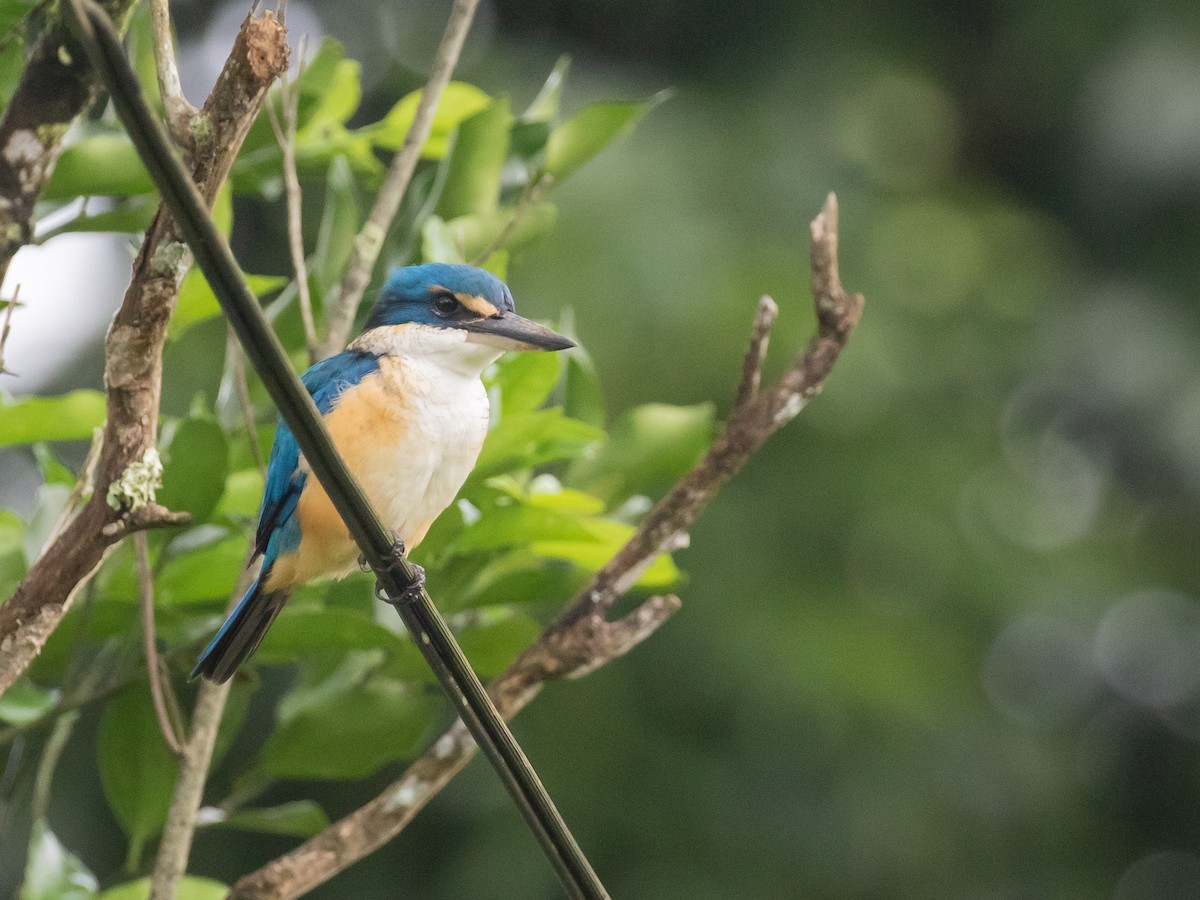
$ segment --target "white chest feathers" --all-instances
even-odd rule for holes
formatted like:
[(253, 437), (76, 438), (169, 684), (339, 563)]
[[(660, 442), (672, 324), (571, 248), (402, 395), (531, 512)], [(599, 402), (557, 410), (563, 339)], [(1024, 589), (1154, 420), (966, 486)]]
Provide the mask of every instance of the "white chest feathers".
[(440, 352), (381, 356), (379, 373), (370, 378), (378, 380), (380, 408), (367, 418), (371, 433), (360, 436), (352, 467), (387, 526), (400, 534), (410, 549), (421, 540), (436, 517), (451, 504), (475, 464), (489, 427), (489, 400), (479, 377), (482, 369), (497, 357), (496, 351), (480, 355), (478, 345), (449, 344), (432, 348)]

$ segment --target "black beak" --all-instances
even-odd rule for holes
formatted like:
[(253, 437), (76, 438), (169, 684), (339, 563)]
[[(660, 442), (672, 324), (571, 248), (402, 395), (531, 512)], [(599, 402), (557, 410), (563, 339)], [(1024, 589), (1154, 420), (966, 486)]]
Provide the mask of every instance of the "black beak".
[(575, 343), (563, 335), (512, 312), (504, 312), (497, 316), (464, 323), (460, 326), (469, 333), (468, 341), (491, 345), (507, 350), (526, 351), (555, 351), (575, 347)]

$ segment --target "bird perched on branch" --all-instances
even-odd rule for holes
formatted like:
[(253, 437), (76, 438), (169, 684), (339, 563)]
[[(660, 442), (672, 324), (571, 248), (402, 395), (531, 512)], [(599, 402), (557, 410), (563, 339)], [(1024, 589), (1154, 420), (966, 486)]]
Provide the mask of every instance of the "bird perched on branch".
[[(559, 350), (574, 346), (572, 340), (516, 314), (511, 293), (504, 283), (486, 271), (466, 265), (428, 264), (392, 270), (361, 334), (345, 351), (315, 364), (301, 376), (337, 448), (384, 521), (410, 551), (419, 543), (439, 514), (452, 502), (476, 462), (486, 434), (490, 403), (479, 376), (506, 350)], [(288, 426), (280, 421), (269, 462), (254, 551), (263, 558), (259, 576), (200, 656), (192, 675), (225, 682), (256, 648), (295, 587), (317, 577), (342, 577), (355, 567), (359, 551), (329, 498), (309, 469)]]

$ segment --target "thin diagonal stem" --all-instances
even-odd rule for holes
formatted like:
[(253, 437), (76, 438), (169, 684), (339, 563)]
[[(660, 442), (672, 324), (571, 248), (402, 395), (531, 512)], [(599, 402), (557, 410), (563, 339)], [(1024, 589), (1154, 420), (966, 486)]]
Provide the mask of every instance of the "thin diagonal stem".
[(285, 187), (288, 243), (297, 289), (297, 296), (310, 364), (317, 362), (318, 344), (303, 243), (302, 218), (302, 193), (297, 170), (296, 151), (296, 137), (299, 97), (299, 82), (303, 69), (303, 42), (299, 54), (301, 59), (300, 68), (294, 82), (290, 82), (285, 75), (281, 80), (281, 111), (277, 114), (272, 103), (267, 103), (268, 115), (281, 152)]
[(340, 351), (345, 345), (363, 295), (368, 285), (388, 230), (399, 208), (420, 157), (421, 150), (428, 139), (441, 93), (450, 80), (475, 14), (478, 0), (455, 0), (428, 79), (404, 142), (392, 163), (369, 216), (356, 238), (348, 269), (342, 281), (337, 299), (327, 312), (327, 334), (318, 354), (323, 358)]
[(156, 718), (164, 740), (171, 752), (177, 757), (182, 754), (183, 748), (170, 717), (165, 693), (170, 690), (169, 681), (163, 680), (156, 642), (153, 585), (153, 577), (150, 565), (147, 534), (143, 531), (134, 535), (143, 630), (143, 640), (148, 682)]
[(407, 559), (395, 552), (394, 542), (335, 449), (312, 400), (290, 368), (285, 353), (240, 272), (227, 243), (216, 228), (190, 177), (172, 152), (161, 127), (148, 108), (112, 25), (93, 0), (66, 0), (72, 26), (104, 80), (124, 124), (209, 283), (311, 467), (374, 571), (380, 586), (393, 603), (475, 739), (496, 770), (571, 896), (596, 900), (609, 897), (530, 764), (481, 685)]

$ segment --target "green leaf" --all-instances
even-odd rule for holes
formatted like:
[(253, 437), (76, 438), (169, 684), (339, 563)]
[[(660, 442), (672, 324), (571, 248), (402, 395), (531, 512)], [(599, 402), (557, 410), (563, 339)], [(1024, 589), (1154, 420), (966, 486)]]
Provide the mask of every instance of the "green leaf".
[(130, 196), (154, 192), (154, 184), (129, 139), (125, 135), (97, 134), (86, 138), (66, 148), (58, 160), (41, 196), (41, 200), (72, 200), (82, 196)]
[[(597, 571), (606, 564), (634, 533), (633, 526), (602, 519), (588, 520), (587, 526), (590, 533), (590, 541), (580, 541), (553, 539), (534, 541), (529, 544), (529, 551), (538, 556), (569, 562), (589, 572)], [(660, 590), (674, 587), (682, 580), (682, 574), (668, 554), (658, 555), (638, 580), (636, 586), (651, 590)]]
[[(220, 305), (201, 271), (194, 266), (185, 276), (180, 290), (176, 311), (169, 325), (169, 336), (175, 340), (194, 324), (222, 315)], [(244, 274), (250, 289), (260, 298), (286, 285), (288, 278), (280, 276)]]
[(570, 417), (600, 428), (604, 426), (606, 419), (606, 413), (602, 388), (591, 357), (581, 348), (577, 347), (565, 355), (566, 359), (566, 370), (564, 408), (564, 414)]
[[(156, 605), (164, 606), (180, 603), (204, 602), (226, 599), (235, 586), (246, 554), (246, 537), (240, 533), (227, 534), (224, 529), (209, 527), (190, 530), (169, 544), (167, 560), (155, 575)], [(123, 560), (117, 560), (116, 564), (106, 563), (99, 582), (104, 597), (133, 603), (139, 596), (134, 567)], [(194, 536), (206, 534), (206, 529), (217, 534), (217, 539), (194, 547)]]
[[(211, 879), (185, 875), (180, 881), (174, 896), (174, 900), (224, 900), (229, 894), (229, 886)], [(113, 887), (100, 894), (97, 900), (148, 900), (150, 892), (150, 878), (144, 878)]]
[(388, 653), (395, 653), (408, 641), (367, 616), (353, 610), (344, 608), (311, 609), (295, 610), (286, 608), (268, 632), (255, 658), (262, 663), (287, 663), (312, 653), (334, 648), (341, 651), (352, 650), (381, 649)]
[(232, 232), (233, 218), (233, 209), (232, 186), (230, 182), (226, 181), (221, 186), (214, 201), (211, 214), (219, 232), (228, 240)]
[(226, 827), (262, 833), (307, 838), (320, 832), (330, 824), (329, 819), (320, 806), (310, 800), (299, 800), (268, 808), (246, 809), (235, 811), (220, 824)]
[(215, 422), (198, 418), (186, 419), (173, 430), (163, 452), (163, 486), (158, 492), (158, 501), (169, 509), (192, 513), (194, 524), (202, 523), (209, 518), (225, 490), (228, 467), (229, 448), (224, 432)]
[(484, 679), (500, 674), (519, 653), (537, 639), (542, 629), (534, 619), (524, 614), (515, 614), (503, 609), (497, 620), (465, 629), (458, 635), (461, 647), (477, 674)]
[[(334, 124), (344, 125), (359, 107), (362, 95), (360, 63), (343, 58), (337, 61), (319, 86), (320, 92), (318, 100), (306, 113), (306, 119), (300, 131), (305, 135)], [(302, 139), (299, 132), (296, 139)]]
[(139, 195), (119, 201), (113, 208), (91, 215), (79, 216), (45, 233), (41, 238), (43, 242), (51, 237), (65, 233), (88, 232), (102, 232), (139, 234), (145, 231), (151, 222), (159, 204), (157, 198), (151, 195)]
[(545, 402), (559, 380), (563, 366), (563, 353), (518, 353), (508, 355), (499, 362), (494, 382), (499, 388), (501, 400), (501, 418), (535, 410)]
[[(489, 105), (490, 97), (476, 86), (460, 82), (450, 82), (442, 92), (433, 120), (430, 136), (422, 150), (422, 158), (439, 159), (448, 152), (450, 136), (461, 122)], [(399, 100), (380, 122), (362, 128), (356, 133), (367, 135), (376, 147), (387, 150), (397, 150), (404, 141), (420, 100), (420, 91), (416, 91)]]
[(466, 261), (466, 257), (444, 220), (435, 215), (429, 215), (422, 228), (422, 261), (458, 264)]
[(44, 483), (61, 485), (72, 489), (77, 481), (76, 475), (56, 458), (52, 450), (45, 444), (39, 442), (34, 444), (32, 448), (40, 470)]
[(24, 881), (17, 900), (90, 900), (96, 896), (98, 882), (90, 870), (73, 854), (67, 850), (44, 822), (36, 822), (33, 827), (30, 843), (30, 853), (27, 861)]
[[(515, 216), (516, 208), (507, 206), (487, 212), (458, 217), (446, 223), (448, 239), (460, 252), (463, 258), (471, 259), (496, 242), (513, 221)], [(528, 205), (505, 240), (503, 247), (511, 250), (523, 246), (544, 235), (552, 229), (557, 217), (557, 210), (553, 203), (545, 201)]]
[(556, 460), (574, 458), (586, 448), (603, 440), (604, 432), (592, 426), (563, 416), (561, 410), (552, 408), (505, 417), (489, 432), (471, 477), (473, 482), (478, 482), (492, 475), (516, 468), (529, 468)]
[(39, 719), (53, 707), (59, 696), (58, 691), (39, 687), (27, 679), (22, 679), (9, 687), (0, 697), (0, 720), (10, 725), (20, 726)]
[(540, 507), (516, 503), (494, 509), (466, 528), (451, 548), (458, 553), (493, 549), (509, 546), (527, 546), (540, 539), (547, 540), (553, 539), (587, 542), (593, 540), (592, 533), (577, 515)]
[(177, 770), (177, 763), (165, 743), (154, 714), (148, 689), (144, 683), (135, 683), (108, 699), (101, 719), (98, 742), (98, 760), (101, 784), (110, 807), (129, 838), (135, 852), (159, 831), (166, 819)]
[(560, 180), (574, 172), (620, 135), (629, 131), (639, 119), (668, 96), (664, 91), (645, 101), (629, 102), (599, 102), (586, 106), (553, 130), (547, 143), (545, 171)]
[(70, 490), (66, 485), (45, 483), (38, 486), (35, 492), (36, 502), (34, 509), (22, 534), (22, 547), (27, 565), (32, 566), (48, 540), (69, 498)]
[(313, 272), (323, 298), (338, 283), (349, 259), (360, 224), (360, 207), (355, 180), (348, 160), (343, 154), (332, 158), (327, 174), (325, 198), (313, 262)]
[(697, 461), (712, 439), (714, 428), (714, 407), (706, 403), (686, 407), (661, 404), (647, 404), (628, 411), (617, 420), (610, 431), (608, 443), (596, 454), (578, 458), (568, 470), (567, 481), (615, 504), (634, 494), (657, 495), (665, 490)]
[(33, 397), (6, 404), (0, 398), (0, 447), (32, 443), (36, 441), (90, 440), (94, 429), (104, 422), (106, 413), (105, 396), (98, 391), (83, 389), (52, 397)]
[(549, 122), (558, 117), (565, 78), (570, 66), (570, 57), (565, 54), (558, 58), (538, 94), (520, 117), (522, 122)]
[(254, 772), (257, 777), (309, 779), (352, 779), (366, 777), (388, 762), (413, 754), (441, 704), (427, 692), (391, 678), (363, 673), (363, 657), (370, 661), (371, 654), (354, 653), (324, 682), (315, 686), (300, 685), (279, 704), (279, 724), (265, 744)]
[(157, 601), (161, 604), (185, 603), (227, 598), (236, 584), (246, 555), (246, 537), (239, 533), (209, 547), (180, 556), (167, 562), (156, 579)]
[(244, 518), (257, 516), (264, 490), (264, 478), (257, 468), (232, 472), (228, 476), (224, 491), (213, 514), (213, 518)]
[(510, 130), (513, 120), (508, 97), (499, 97), (482, 110), (461, 123), (452, 153), (446, 179), (437, 208), (438, 215), (447, 220), (466, 215), (490, 212), (497, 208), (501, 181), (501, 173), (508, 155)]

